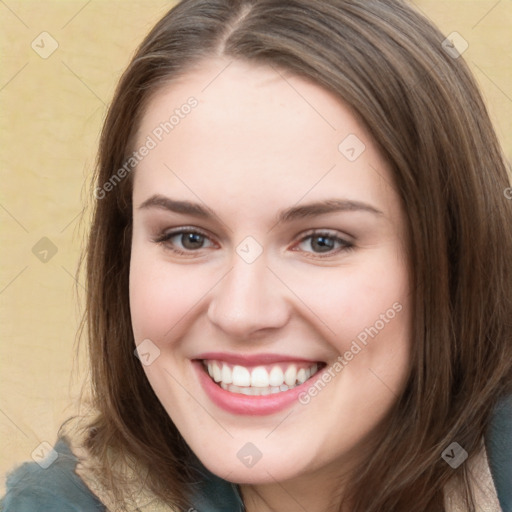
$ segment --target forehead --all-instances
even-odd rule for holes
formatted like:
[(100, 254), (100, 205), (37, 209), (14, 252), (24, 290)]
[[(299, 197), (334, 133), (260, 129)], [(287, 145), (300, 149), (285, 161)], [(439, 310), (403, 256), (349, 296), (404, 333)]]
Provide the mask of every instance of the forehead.
[(202, 65), (159, 91), (149, 102), (138, 131), (135, 148), (142, 147), (150, 138), (152, 148), (136, 167), (134, 192), (135, 200), (155, 192), (175, 194), (176, 189), (187, 196), (201, 193), (214, 203), (220, 190), (223, 200), (254, 201), (277, 194), (283, 200), (296, 202), (307, 193), (310, 200), (319, 199), (328, 192), (338, 191), (341, 195), (381, 202), (386, 200), (387, 167), (366, 129), (340, 100), (327, 90), (300, 77), (269, 67), (219, 59)]

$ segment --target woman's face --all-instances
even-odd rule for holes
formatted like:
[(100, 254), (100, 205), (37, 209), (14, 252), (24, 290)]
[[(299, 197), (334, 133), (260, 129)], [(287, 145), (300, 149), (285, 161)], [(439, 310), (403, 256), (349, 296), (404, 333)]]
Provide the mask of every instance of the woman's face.
[(369, 135), (345, 105), (327, 91), (300, 78), (265, 67), (218, 60), (202, 66), (157, 94), (150, 102), (141, 123), (136, 143), (138, 165), (134, 175), (130, 300), (134, 335), (144, 369), (152, 388), (192, 450), (213, 473), (237, 483), (264, 483), (329, 472), (336, 477), (372, 447), (369, 440), (403, 389), (409, 372), (410, 322), (408, 270), (405, 259), (405, 219), (386, 164)]

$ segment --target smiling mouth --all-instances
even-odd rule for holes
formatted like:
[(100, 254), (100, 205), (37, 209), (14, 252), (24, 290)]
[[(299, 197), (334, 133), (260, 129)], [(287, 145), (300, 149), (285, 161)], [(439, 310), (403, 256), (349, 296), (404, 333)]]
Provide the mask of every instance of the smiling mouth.
[(216, 384), (225, 390), (237, 394), (241, 394), (249, 396), (262, 396), (284, 392), (301, 385), (316, 375), (319, 371), (325, 367), (325, 363), (321, 362), (311, 363), (306, 362), (296, 363), (278, 363), (248, 367), (215, 360), (202, 360), (201, 362), (204, 370)]

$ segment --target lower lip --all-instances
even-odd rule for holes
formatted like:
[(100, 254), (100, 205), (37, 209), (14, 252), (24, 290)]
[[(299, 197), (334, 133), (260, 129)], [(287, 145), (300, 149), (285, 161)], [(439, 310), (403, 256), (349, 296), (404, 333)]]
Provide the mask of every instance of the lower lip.
[(304, 383), (289, 390), (273, 394), (256, 396), (251, 396), (230, 392), (225, 390), (213, 381), (204, 369), (202, 362), (194, 361), (193, 364), (198, 374), (201, 385), (212, 402), (219, 407), (232, 414), (253, 416), (268, 415), (282, 411), (298, 400), (299, 394), (304, 391), (311, 385), (309, 380)]

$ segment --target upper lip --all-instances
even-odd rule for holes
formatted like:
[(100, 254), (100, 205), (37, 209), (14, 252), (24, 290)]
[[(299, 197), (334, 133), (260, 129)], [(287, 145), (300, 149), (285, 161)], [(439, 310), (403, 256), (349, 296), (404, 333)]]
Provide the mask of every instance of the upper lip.
[(317, 359), (303, 358), (288, 355), (268, 353), (254, 354), (246, 354), (222, 352), (210, 352), (200, 354), (193, 358), (196, 360), (204, 360), (221, 361), (235, 365), (248, 366), (266, 365), (270, 364), (286, 362), (304, 362), (313, 364), (321, 361)]

